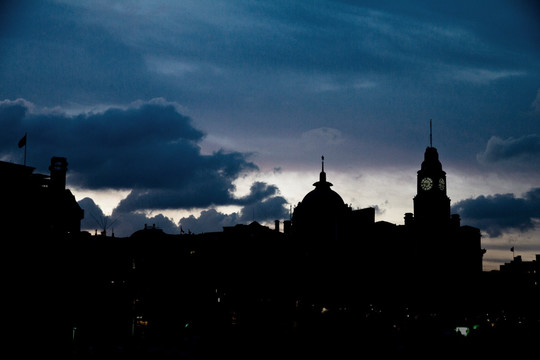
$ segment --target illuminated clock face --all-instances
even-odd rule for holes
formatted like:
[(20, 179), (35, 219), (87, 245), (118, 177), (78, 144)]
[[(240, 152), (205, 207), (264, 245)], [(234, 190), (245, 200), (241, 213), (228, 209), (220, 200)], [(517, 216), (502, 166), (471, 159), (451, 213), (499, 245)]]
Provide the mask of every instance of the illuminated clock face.
[(433, 182), (431, 178), (427, 177), (422, 179), (420, 185), (422, 190), (426, 190), (426, 191), (431, 189), (433, 185)]
[(445, 181), (442, 177), (441, 179), (439, 179), (439, 188), (442, 192), (445, 188)]

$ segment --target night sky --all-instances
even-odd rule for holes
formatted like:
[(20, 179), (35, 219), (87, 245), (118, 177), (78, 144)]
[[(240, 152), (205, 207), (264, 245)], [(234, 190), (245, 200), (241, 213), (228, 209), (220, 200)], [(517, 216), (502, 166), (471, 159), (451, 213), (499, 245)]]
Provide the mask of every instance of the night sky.
[(433, 121), (433, 140), (446, 174), (453, 212), (461, 215), (462, 224), (481, 228), (485, 271), (512, 260), (511, 247), (528, 262), (540, 251), (540, 6), (536, 1), (514, 0), (472, 1), (253, 1), (230, 0), (144, 1), (76, 1), (3, 2), (0, 6), (0, 160), (22, 163), (25, 151), (16, 144), (27, 133), (27, 164), (46, 174), (51, 156), (65, 156), (69, 163), (67, 184), (85, 211), (84, 229), (95, 232), (107, 218), (116, 236), (126, 236), (150, 223), (170, 233), (221, 231), (222, 227), (255, 220), (265, 224), (289, 218), (290, 212), (318, 179), (323, 154), (327, 176), (343, 199), (354, 208), (376, 207), (376, 219), (402, 225), (405, 212), (412, 212), (417, 173), (429, 142), (429, 120)]

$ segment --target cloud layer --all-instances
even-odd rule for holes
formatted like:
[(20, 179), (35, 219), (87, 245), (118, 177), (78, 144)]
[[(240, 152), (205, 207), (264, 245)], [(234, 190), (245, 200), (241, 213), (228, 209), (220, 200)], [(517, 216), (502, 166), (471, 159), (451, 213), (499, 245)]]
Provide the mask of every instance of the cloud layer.
[[(523, 191), (539, 186), (540, 82), (540, 26), (538, 6), (530, 1), (493, 0), (489, 2), (453, 1), (347, 1), (277, 0), (273, 1), (187, 0), (91, 1), (48, 0), (2, 2), (0, 16), (0, 100), (25, 98), (0, 103), (0, 159), (23, 163), (23, 150), (16, 147), (17, 141), (28, 131), (28, 164), (45, 174), (51, 156), (66, 156), (69, 162), (68, 185), (103, 193), (108, 189), (120, 189), (129, 194), (115, 211), (123, 214), (114, 225), (140, 216), (138, 228), (165, 209), (191, 209), (202, 214), (184, 218), (199, 225), (227, 223), (253, 213), (248, 207), (265, 202), (279, 204), (284, 199), (269, 184), (261, 183), (250, 191), (250, 197), (236, 195), (234, 181), (247, 172), (263, 174), (279, 166), (283, 172), (282, 178), (270, 177), (286, 195), (302, 199), (302, 186), (282, 179), (295, 172), (319, 170), (319, 157), (324, 154), (333, 179), (343, 174), (373, 174), (418, 166), (425, 146), (429, 145), (429, 119), (433, 119), (433, 142), (449, 175), (465, 172), (467, 180), (481, 178), (477, 186), (451, 195), (460, 200), (472, 195), (513, 193), (515, 201)], [(368, 189), (361, 189), (345, 178), (347, 193), (341, 192), (342, 197), (361, 200), (371, 192), (369, 204), (388, 199), (386, 181), (373, 182)], [(412, 193), (399, 178), (387, 178), (397, 184), (395, 195), (409, 200)], [(387, 221), (402, 222), (402, 214), (385, 206)], [(186, 113), (196, 119), (199, 128), (194, 127)], [(224, 209), (235, 209), (231, 215), (218, 212)], [(257, 151), (255, 166), (249, 152)]]
[[(0, 135), (0, 154), (3, 159), (17, 159), (21, 153), (16, 144), (23, 134), (28, 133), (28, 164), (46, 172), (51, 156), (66, 156), (69, 162), (68, 177), (68, 186), (96, 190), (117, 189), (132, 190), (120, 203), (113, 214), (123, 218), (122, 222), (128, 223), (127, 219), (147, 221), (143, 211), (153, 210), (202, 208), (224, 205), (253, 206), (258, 203), (279, 205), (272, 208), (274, 216), (283, 216), (285, 199), (278, 197), (279, 189), (275, 186), (260, 182), (253, 183), (247, 196), (236, 197), (234, 181), (243, 174), (258, 170), (257, 166), (248, 160), (249, 154), (219, 150), (209, 155), (202, 154), (199, 145), (205, 133), (193, 127), (189, 118), (179, 113), (176, 105), (158, 98), (144, 103), (140, 101), (126, 108), (110, 108), (102, 112), (69, 115), (59, 110), (39, 110), (30, 102), (21, 99), (13, 101), (0, 101), (0, 123), (5, 130)], [(171, 228), (168, 219), (157, 219)], [(84, 202), (93, 211), (97, 210), (88, 202)]]
[[(0, 136), (0, 153), (15, 158), (20, 150), (14, 145), (23, 134), (28, 133), (28, 158), (38, 169), (47, 167), (51, 156), (66, 156), (69, 162), (69, 184), (89, 189), (133, 189), (138, 197), (143, 193), (147, 196), (156, 190), (156, 197), (148, 201), (148, 208), (192, 207), (211, 204), (213, 198), (219, 204), (226, 203), (231, 197), (229, 192), (235, 190), (232, 181), (243, 172), (257, 170), (257, 166), (247, 160), (248, 154), (218, 151), (210, 155), (201, 154), (199, 143), (205, 134), (192, 126), (190, 119), (180, 114), (173, 105), (154, 101), (143, 103), (125, 109), (111, 108), (101, 113), (85, 113), (71, 116), (58, 111), (31, 111), (33, 105), (22, 100), (0, 102), (0, 122), (5, 130)], [(164, 198), (159, 202), (160, 190), (192, 188), (197, 194), (187, 192), (177, 198), (176, 202)], [(146, 208), (139, 203), (137, 209)]]
[(240, 223), (249, 223), (252, 221), (267, 222), (271, 222), (275, 220), (279, 220), (288, 219), (290, 215), (285, 208), (286, 200), (280, 196), (269, 197), (261, 201), (244, 206), (239, 212), (234, 212), (230, 214), (226, 214), (213, 209), (203, 210), (197, 218), (193, 215), (180, 219), (179, 224), (185, 232), (190, 231), (196, 233), (216, 231), (222, 231), (223, 226), (233, 226)]
[(514, 194), (498, 194), (491, 196), (480, 196), (473, 198), (460, 201), (453, 205), (452, 211), (459, 214), (464, 221), (470, 225), (477, 227), (486, 232), (491, 237), (499, 237), (504, 231), (515, 230), (526, 231), (533, 230), (538, 223), (538, 219), (540, 219), (540, 188), (534, 188), (517, 198)]
[[(279, 138), (285, 131), (294, 140), (310, 129), (337, 129), (360, 146), (375, 141), (378, 146), (412, 149), (419, 144), (418, 134), (426, 134), (428, 118), (435, 117), (435, 140), (444, 137), (445, 145), (452, 148), (453, 162), (473, 161), (488, 122), (491, 133), (518, 137), (539, 127), (524, 115), (538, 91), (538, 21), (534, 17), (534, 6), (501, 1), (473, 5), (467, 0), (450, 4), (418, 0), (406, 5), (401, 1), (365, 1), (360, 4), (343, 1), (266, 1), (233, 2), (225, 0), (181, 1), (143, 0), (136, 3), (58, 0), (38, 2), (20, 2), (5, 7), (0, 40), (0, 98), (23, 98), (44, 106), (93, 106), (97, 104), (127, 104), (134, 100), (161, 97), (181, 102), (213, 133), (244, 144), (246, 138)], [(285, 157), (293, 150), (302, 163), (311, 156), (300, 143), (286, 151), (273, 142), (262, 153)], [(407, 152), (392, 156), (372, 151), (369, 157), (380, 163), (400, 164)], [(508, 121), (526, 121), (527, 126), (508, 129)], [(350, 149), (344, 146), (339, 150), (345, 154)], [(325, 135), (307, 133), (309, 137)]]
[(537, 167), (537, 161), (540, 154), (540, 136), (536, 134), (530, 134), (517, 138), (512, 137), (505, 139), (495, 136), (491, 137), (488, 142), (485, 151), (477, 155), (478, 160), (482, 163), (487, 164), (497, 164), (499, 163), (510, 164), (510, 163), (532, 167)]

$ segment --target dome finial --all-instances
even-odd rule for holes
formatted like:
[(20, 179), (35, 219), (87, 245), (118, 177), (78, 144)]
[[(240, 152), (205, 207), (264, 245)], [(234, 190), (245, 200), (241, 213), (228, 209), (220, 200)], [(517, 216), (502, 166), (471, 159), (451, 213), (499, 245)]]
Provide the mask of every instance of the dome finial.
[(319, 181), (313, 184), (313, 185), (317, 187), (321, 186), (324, 187), (328, 187), (333, 186), (332, 183), (326, 181), (326, 174), (324, 170), (324, 156), (321, 156), (322, 166), (320, 174)]
[(322, 164), (322, 170), (321, 170), (319, 182), (322, 184), (325, 184), (326, 182), (326, 173), (324, 171), (324, 156), (321, 156)]

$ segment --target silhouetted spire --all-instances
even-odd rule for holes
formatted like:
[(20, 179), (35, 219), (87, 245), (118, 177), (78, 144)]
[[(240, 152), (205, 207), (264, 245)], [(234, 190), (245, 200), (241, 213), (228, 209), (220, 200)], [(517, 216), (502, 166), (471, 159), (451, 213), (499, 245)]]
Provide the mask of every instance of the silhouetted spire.
[(428, 148), (427, 146), (424, 156), (424, 160), (422, 164), (421, 169), (425, 169), (429, 168), (439, 170), (437, 171), (442, 171), (442, 166), (439, 160), (439, 156), (436, 148), (433, 147), (432, 138), (432, 121), (430, 118), (430, 126), (429, 141), (430, 143)]
[(432, 121), (430, 118), (430, 147), (434, 147), (432, 145)]
[(326, 181), (326, 174), (324, 170), (324, 156), (321, 156), (322, 165), (320, 174), (319, 181), (313, 184), (313, 186), (320, 187), (318, 186), (323, 186), (328, 187), (333, 186), (333, 184), (329, 182)]
[(322, 164), (322, 169), (320, 175), (320, 179), (318, 180), (322, 183), (325, 183), (326, 181), (326, 173), (324, 171), (324, 156), (321, 156)]

